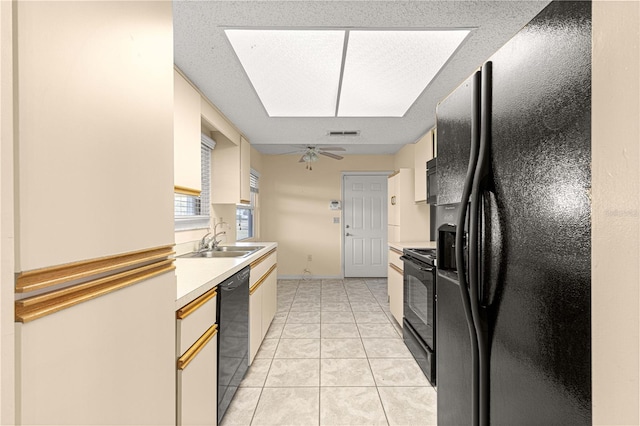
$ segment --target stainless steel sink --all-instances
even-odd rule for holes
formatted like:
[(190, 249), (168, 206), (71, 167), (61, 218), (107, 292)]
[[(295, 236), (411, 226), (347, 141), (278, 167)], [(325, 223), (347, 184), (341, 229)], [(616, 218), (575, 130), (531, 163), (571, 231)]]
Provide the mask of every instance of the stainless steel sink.
[(242, 251), (236, 250), (238, 251), (208, 251), (188, 253), (179, 257), (186, 258), (211, 258), (234, 257), (243, 257), (249, 255), (252, 251)]
[(202, 251), (198, 252), (194, 252), (179, 256), (179, 257), (184, 258), (215, 258), (238, 257), (244, 257), (262, 248), (261, 246), (219, 246), (212, 250)]
[(214, 251), (224, 252), (239, 251), (246, 251), (253, 252), (258, 250), (262, 248), (261, 246), (234, 246), (228, 245), (230, 246), (219, 246), (214, 249)]

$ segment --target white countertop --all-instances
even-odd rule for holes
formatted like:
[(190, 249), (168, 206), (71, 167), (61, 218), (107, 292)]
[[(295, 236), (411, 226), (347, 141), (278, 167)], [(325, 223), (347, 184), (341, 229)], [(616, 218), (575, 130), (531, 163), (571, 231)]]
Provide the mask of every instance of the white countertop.
[(263, 246), (263, 248), (253, 253), (249, 256), (240, 258), (186, 258), (176, 257), (175, 261), (177, 281), (176, 310), (182, 307), (242, 269), (261, 256), (277, 246), (277, 243), (265, 242), (249, 242), (247, 243), (235, 243), (232, 245)]
[(404, 241), (402, 242), (388, 242), (388, 246), (401, 250), (405, 248), (437, 248), (437, 241), (412, 241), (408, 242)]

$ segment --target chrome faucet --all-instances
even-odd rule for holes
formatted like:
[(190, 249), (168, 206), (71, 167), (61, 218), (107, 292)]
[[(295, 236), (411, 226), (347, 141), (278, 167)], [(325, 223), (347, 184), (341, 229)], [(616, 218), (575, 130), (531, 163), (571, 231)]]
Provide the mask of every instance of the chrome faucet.
[(200, 241), (199, 247), (199, 251), (207, 251), (214, 250), (218, 245), (221, 241), (216, 238), (221, 235), (226, 235), (226, 231), (217, 232), (218, 226), (224, 225), (228, 225), (227, 223), (222, 221), (217, 224), (214, 218), (214, 227), (213, 232), (208, 232), (204, 235)]
[(211, 250), (211, 240), (215, 238), (216, 237), (210, 237), (212, 232), (208, 232), (208, 233), (204, 235), (200, 241), (199, 247), (199, 251), (202, 251)]
[(216, 248), (220, 242), (221, 241), (216, 238), (220, 235), (226, 235), (226, 231), (217, 232), (218, 225), (219, 226), (226, 225), (228, 226), (227, 222), (221, 221), (217, 223), (216, 222), (214, 217), (214, 225), (212, 241), (212, 245), (213, 245), (212, 249)]
[(213, 247), (214, 250), (222, 240), (217, 240), (217, 237), (220, 235), (226, 235), (226, 231), (222, 231), (215, 234), (212, 239)]

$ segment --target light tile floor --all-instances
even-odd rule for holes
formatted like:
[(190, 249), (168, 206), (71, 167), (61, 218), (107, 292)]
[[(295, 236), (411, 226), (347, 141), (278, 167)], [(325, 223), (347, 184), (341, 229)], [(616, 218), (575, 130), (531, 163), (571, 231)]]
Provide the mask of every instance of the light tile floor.
[(422, 373), (401, 339), (401, 331), (388, 309), (386, 279), (367, 279), (334, 280), (278, 280), (278, 312), (254, 361), (236, 394), (222, 422), (223, 426), (240, 425), (436, 425), (436, 393)]

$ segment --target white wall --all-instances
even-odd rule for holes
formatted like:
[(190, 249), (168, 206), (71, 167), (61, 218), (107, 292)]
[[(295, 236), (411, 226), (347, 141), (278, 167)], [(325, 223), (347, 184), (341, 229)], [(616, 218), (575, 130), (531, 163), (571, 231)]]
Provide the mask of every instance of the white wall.
[(640, 280), (640, 199), (640, 132), (639, 127), (640, 97), (640, 2), (596, 1), (593, 6), (592, 121), (592, 283), (593, 424), (601, 425), (640, 425), (639, 363), (640, 359), (640, 318), (639, 314), (640, 298), (639, 284)]
[[(300, 155), (264, 155), (262, 163), (262, 171), (260, 183), (260, 196), (262, 201), (261, 222), (262, 241), (278, 241), (278, 275), (283, 276), (300, 276), (307, 266), (310, 270), (312, 275), (322, 277), (341, 277), (342, 271), (341, 223), (333, 224), (333, 217), (341, 217), (341, 211), (333, 211), (329, 209), (329, 200), (341, 200), (342, 171), (391, 171), (393, 167), (393, 155), (347, 156), (342, 160), (338, 161), (323, 157), (313, 165), (313, 171), (305, 170), (305, 163), (298, 163)], [(307, 263), (307, 254), (312, 254), (313, 261)]]

